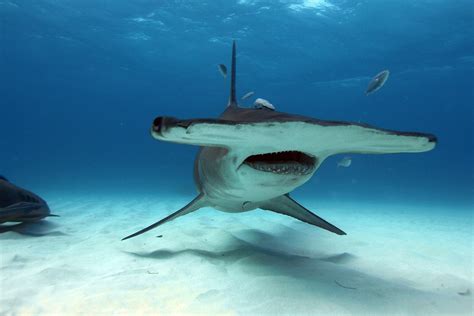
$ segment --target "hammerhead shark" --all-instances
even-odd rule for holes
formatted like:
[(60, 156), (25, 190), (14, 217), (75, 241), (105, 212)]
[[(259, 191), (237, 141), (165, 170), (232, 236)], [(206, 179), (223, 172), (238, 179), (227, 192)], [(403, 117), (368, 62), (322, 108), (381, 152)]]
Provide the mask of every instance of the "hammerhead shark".
[(368, 125), (341, 121), (326, 121), (308, 117), (279, 112), (267, 107), (253, 108), (242, 108), (237, 104), (236, 93), (236, 46), (234, 41), (232, 47), (231, 78), (230, 98), (225, 110), (218, 119), (192, 119), (182, 120), (171, 117), (157, 117), (152, 124), (151, 136), (157, 140), (201, 146), (194, 163), (194, 178), (199, 194), (184, 207), (174, 213), (143, 229), (122, 239), (123, 240), (139, 235), (170, 221), (204, 207), (211, 207), (224, 212), (244, 212), (254, 210), (258, 208), (286, 215), (337, 234), (345, 236), (345, 232), (316, 215), (290, 197), (289, 193), (309, 180), (326, 158), (332, 155), (344, 153), (382, 154), (393, 153), (413, 153), (429, 151), (435, 147), (437, 141), (435, 135), (413, 132), (402, 132), (376, 128)]

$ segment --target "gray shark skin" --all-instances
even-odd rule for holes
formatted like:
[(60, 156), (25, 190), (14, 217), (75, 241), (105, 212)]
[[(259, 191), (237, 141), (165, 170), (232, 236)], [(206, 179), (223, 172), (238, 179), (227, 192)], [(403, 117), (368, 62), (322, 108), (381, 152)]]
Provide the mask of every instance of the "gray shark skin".
[(48, 216), (57, 216), (51, 214), (48, 204), (43, 199), (31, 192), (15, 185), (10, 182), (4, 177), (0, 176), (0, 224), (8, 222), (36, 222)]
[(343, 231), (314, 214), (291, 198), (289, 193), (309, 180), (326, 158), (334, 154), (349, 153), (383, 154), (390, 153), (413, 153), (429, 151), (436, 146), (436, 136), (414, 132), (392, 131), (349, 122), (327, 121), (275, 111), (264, 107), (256, 109), (240, 108), (235, 98), (236, 54), (234, 41), (232, 54), (231, 91), (228, 106), (218, 119), (196, 119), (182, 120), (170, 117), (158, 117), (154, 120), (151, 130), (151, 136), (158, 140), (201, 146), (194, 165), (194, 179), (199, 193), (197, 197), (181, 209), (159, 221), (123, 239), (134, 237), (181, 216), (195, 211), (203, 207), (212, 207), (223, 212), (247, 212), (258, 208), (289, 216), (340, 235), (346, 235)]

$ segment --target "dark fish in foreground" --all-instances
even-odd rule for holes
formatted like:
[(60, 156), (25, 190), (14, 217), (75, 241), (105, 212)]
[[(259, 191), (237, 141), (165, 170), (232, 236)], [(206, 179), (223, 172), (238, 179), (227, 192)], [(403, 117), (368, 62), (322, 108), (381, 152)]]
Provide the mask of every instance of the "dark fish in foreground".
[(373, 93), (378, 90), (384, 85), (387, 80), (389, 76), (389, 72), (388, 70), (384, 70), (376, 75), (371, 81), (368, 86), (366, 91), (366, 95)]
[(237, 213), (261, 209), (289, 216), (301, 221), (324, 229), (339, 235), (345, 235), (344, 231), (323, 219), (300, 204), (290, 196), (290, 192), (307, 182), (326, 159), (333, 155), (345, 153), (376, 154), (403, 153), (416, 153), (430, 151), (436, 146), (436, 136), (415, 132), (405, 132), (382, 129), (363, 124), (339, 121), (327, 121), (304, 116), (280, 112), (266, 106), (255, 108), (242, 108), (237, 104), (236, 93), (236, 49), (234, 41), (232, 49), (232, 59), (230, 97), (226, 108), (219, 118), (181, 119), (160, 116), (155, 119), (151, 127), (151, 134), (156, 140), (200, 146), (194, 165), (194, 179), (199, 193), (192, 201), (182, 208), (155, 223), (124, 238), (131, 238), (204, 207), (212, 207), (220, 211)]
[(225, 78), (227, 77), (227, 67), (223, 64), (219, 64), (218, 67), (218, 69), (222, 76)]
[(38, 221), (48, 216), (57, 216), (50, 213), (49, 207), (45, 201), (35, 194), (17, 186), (8, 181), (5, 177), (0, 176), (0, 224), (7, 222), (33, 222)]

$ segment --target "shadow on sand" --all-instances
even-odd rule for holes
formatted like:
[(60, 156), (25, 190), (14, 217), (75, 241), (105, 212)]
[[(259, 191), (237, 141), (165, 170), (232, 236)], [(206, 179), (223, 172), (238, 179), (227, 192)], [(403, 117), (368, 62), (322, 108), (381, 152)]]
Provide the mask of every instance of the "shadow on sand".
[[(0, 225), (0, 234), (10, 232), (14, 232), (21, 235), (33, 237), (56, 236), (64, 236), (68, 234), (54, 229), (59, 226), (55, 224), (47, 221), (37, 221), (39, 222), (23, 223), (16, 224), (10, 225)], [(2, 237), (2, 239), (9, 239), (6, 237)]]
[[(418, 288), (412, 281), (403, 279), (396, 275), (381, 276), (370, 273), (370, 269), (363, 267), (363, 259), (346, 252), (329, 254), (327, 250), (332, 247), (319, 239), (319, 247), (314, 241), (302, 243), (301, 234), (290, 228), (277, 234), (268, 234), (255, 229), (242, 230), (235, 233), (219, 233), (218, 237), (223, 237), (223, 243), (219, 245), (217, 250), (195, 249), (161, 249), (150, 252), (125, 252), (135, 257), (167, 261), (165, 260), (179, 261), (191, 270), (196, 261), (182, 262), (188, 256), (197, 257), (208, 263), (226, 269), (217, 271), (226, 271), (224, 279), (233, 278), (236, 283), (248, 283), (257, 288), (256, 291), (262, 291), (274, 296), (284, 296), (288, 299), (312, 301), (316, 296), (321, 301), (335, 302), (355, 313), (369, 312), (384, 314), (387, 309), (394, 313), (411, 313), (416, 314), (415, 309), (421, 306), (442, 313), (465, 312), (468, 302), (453, 293), (447, 293), (435, 288), (429, 290)], [(256, 283), (250, 280), (263, 280)], [(216, 248), (209, 244), (210, 249)], [(303, 308), (300, 312), (306, 312)]]
[[(267, 258), (271, 260), (290, 262), (296, 261), (303, 262), (316, 260), (329, 262), (337, 264), (344, 264), (349, 263), (356, 259), (356, 256), (345, 252), (333, 255), (315, 258), (311, 256), (293, 253), (295, 249), (291, 248), (292, 243), (287, 240), (292, 238), (288, 234), (295, 231), (290, 229), (289, 232), (281, 232), (278, 234), (271, 234), (253, 229), (240, 230), (237, 234), (229, 234), (223, 237), (223, 243), (218, 247), (225, 250), (186, 249), (176, 250), (162, 249), (150, 252), (126, 252), (129, 254), (138, 257), (157, 259), (168, 259), (188, 254), (200, 257), (204, 259), (221, 261), (224, 263), (230, 263), (238, 261), (242, 259), (251, 257), (262, 258)], [(282, 245), (281, 240), (288, 241)], [(245, 237), (237, 237), (236, 235)]]
[(369, 289), (375, 289), (381, 287), (396, 287), (395, 283), (389, 285), (383, 280), (357, 271), (350, 266), (357, 261), (357, 257), (349, 253), (338, 253), (330, 255), (309, 255), (301, 254), (301, 246), (299, 253), (292, 253), (291, 242), (281, 243), (282, 238), (291, 238), (291, 234), (294, 230), (273, 235), (255, 229), (248, 229), (237, 232), (239, 236), (246, 236), (240, 238), (233, 234), (227, 237), (219, 248), (224, 250), (215, 251), (202, 249), (179, 249), (175, 250), (165, 249), (156, 250), (151, 252), (125, 252), (135, 257), (163, 260), (175, 259), (184, 256), (195, 256), (205, 260), (212, 264), (238, 267), (247, 274), (259, 276), (284, 276), (302, 280), (306, 282), (329, 283), (331, 288), (335, 287), (345, 290), (353, 290), (362, 288)]

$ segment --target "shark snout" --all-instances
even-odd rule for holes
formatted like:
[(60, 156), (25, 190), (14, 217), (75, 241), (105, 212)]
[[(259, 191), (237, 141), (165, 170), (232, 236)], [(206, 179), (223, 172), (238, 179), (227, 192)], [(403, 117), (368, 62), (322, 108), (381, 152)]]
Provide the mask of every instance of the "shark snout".
[(161, 116), (155, 118), (152, 124), (150, 131), (153, 138), (160, 140), (172, 141), (175, 139), (181, 139), (186, 132), (187, 129), (192, 122), (191, 120), (179, 120), (173, 117)]
[(152, 126), (152, 133), (158, 135), (162, 135), (165, 130), (171, 128), (169, 127), (178, 126), (179, 122), (176, 118), (170, 117), (159, 116), (154, 119)]
[(160, 117), (162, 116), (155, 118), (153, 122), (152, 129), (155, 133), (160, 133), (162, 129), (164, 121), (164, 117)]

